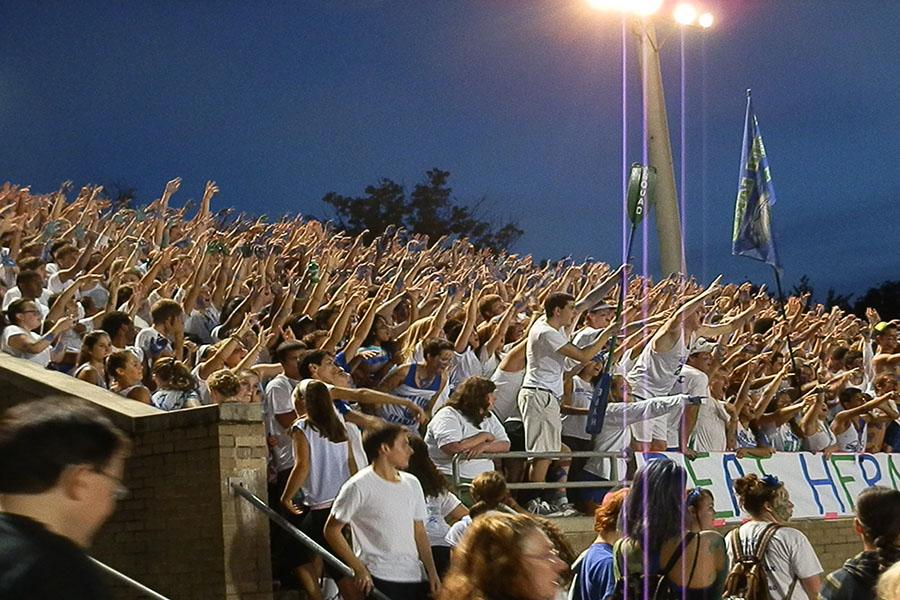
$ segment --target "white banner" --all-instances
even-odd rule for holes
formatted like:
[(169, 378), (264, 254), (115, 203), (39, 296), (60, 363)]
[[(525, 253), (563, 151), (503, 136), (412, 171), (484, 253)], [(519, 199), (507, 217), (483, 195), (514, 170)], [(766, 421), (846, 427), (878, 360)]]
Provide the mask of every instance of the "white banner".
[(834, 519), (854, 515), (854, 499), (866, 487), (878, 485), (900, 490), (900, 454), (834, 454), (827, 458), (823, 455), (804, 452), (774, 454), (771, 458), (737, 458), (734, 453), (710, 453), (685, 462), (683, 455), (675, 453), (646, 453), (637, 455), (638, 467), (655, 458), (667, 457), (686, 468), (688, 475), (688, 488), (701, 487), (711, 491), (715, 499), (716, 520), (722, 522), (738, 522), (748, 517), (742, 511), (732, 485), (735, 479), (753, 473), (763, 476), (769, 474), (776, 476), (784, 483), (794, 504), (794, 518)]

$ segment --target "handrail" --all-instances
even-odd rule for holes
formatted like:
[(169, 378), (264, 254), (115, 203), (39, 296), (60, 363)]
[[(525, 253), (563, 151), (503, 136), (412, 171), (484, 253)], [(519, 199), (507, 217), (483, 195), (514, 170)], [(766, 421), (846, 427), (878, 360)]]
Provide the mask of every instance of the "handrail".
[[(612, 488), (622, 484), (618, 479), (618, 466), (617, 459), (626, 459), (628, 455), (622, 452), (582, 451), (537, 452), (519, 451), (507, 451), (509, 452), (479, 454), (478, 459), (532, 458), (610, 458), (611, 474), (610, 481), (541, 482), (506, 483), (508, 489), (549, 489), (604, 488)], [(452, 456), (451, 467), (453, 486), (457, 493), (464, 487), (470, 487), (471, 484), (463, 484), (460, 472), (460, 461), (466, 458), (465, 453), (459, 453)]]
[[(274, 511), (264, 502), (244, 487), (240, 481), (231, 481), (232, 492), (246, 500), (255, 508), (261, 511), (271, 520), (310, 550), (321, 556), (325, 562), (336, 569), (342, 574), (348, 577), (354, 577), (355, 571), (315, 541), (294, 526), (281, 515)], [(392, 600), (386, 595), (377, 589), (373, 588), (369, 595), (377, 600)]]
[(119, 581), (131, 587), (156, 600), (171, 600), (146, 586), (116, 570), (102, 562), (92, 557), (89, 557), (91, 561), (103, 571)]

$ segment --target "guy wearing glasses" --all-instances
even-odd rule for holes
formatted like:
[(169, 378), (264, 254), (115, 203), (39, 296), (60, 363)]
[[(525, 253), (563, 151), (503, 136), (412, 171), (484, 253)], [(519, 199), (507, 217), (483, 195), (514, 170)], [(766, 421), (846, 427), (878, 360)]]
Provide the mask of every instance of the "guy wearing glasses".
[(128, 494), (122, 483), (124, 464), (131, 443), (106, 417), (86, 403), (66, 397), (26, 402), (8, 410), (0, 418), (0, 598), (27, 598), (37, 600), (56, 598), (79, 598), (104, 599), (109, 597), (106, 587), (86, 553), (96, 532), (114, 511), (117, 500)]

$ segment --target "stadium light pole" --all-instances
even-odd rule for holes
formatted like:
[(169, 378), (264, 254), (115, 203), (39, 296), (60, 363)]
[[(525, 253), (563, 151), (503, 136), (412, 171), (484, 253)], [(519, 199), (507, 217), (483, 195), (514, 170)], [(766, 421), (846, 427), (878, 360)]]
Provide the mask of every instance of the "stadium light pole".
[[(639, 37), (642, 90), (642, 106), (647, 138), (649, 164), (656, 168), (655, 214), (660, 256), (660, 266), (663, 277), (678, 272), (685, 273), (682, 239), (681, 222), (674, 172), (670, 135), (660, 63), (660, 45), (652, 16), (662, 8), (662, 0), (588, 0), (590, 7), (601, 10), (616, 10), (634, 14), (637, 18), (636, 32)], [(697, 24), (705, 29), (711, 26), (714, 19), (710, 13), (705, 13), (697, 17), (697, 9), (693, 5), (684, 3), (676, 7), (674, 19), (683, 26)]]

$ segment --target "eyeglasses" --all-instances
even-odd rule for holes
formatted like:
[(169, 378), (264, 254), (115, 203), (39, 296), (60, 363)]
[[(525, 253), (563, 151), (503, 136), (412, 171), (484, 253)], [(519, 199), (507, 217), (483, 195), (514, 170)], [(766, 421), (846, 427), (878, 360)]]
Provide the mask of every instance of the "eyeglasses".
[(112, 481), (116, 484), (113, 494), (116, 500), (122, 500), (128, 497), (129, 493), (129, 489), (124, 484), (120, 478), (98, 469), (93, 469), (92, 471), (103, 476)]

